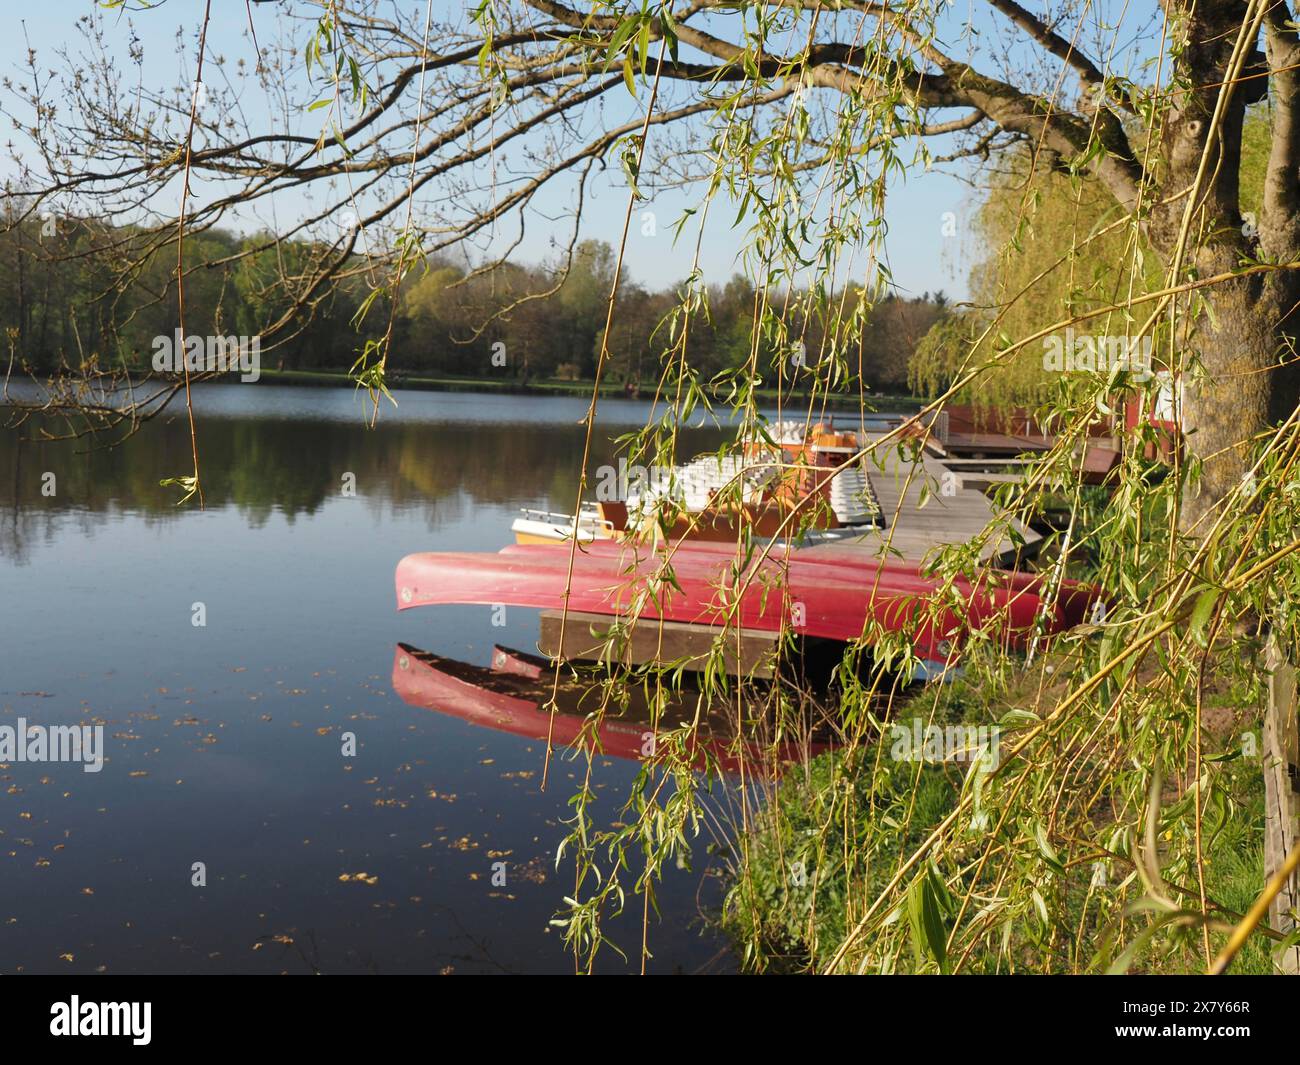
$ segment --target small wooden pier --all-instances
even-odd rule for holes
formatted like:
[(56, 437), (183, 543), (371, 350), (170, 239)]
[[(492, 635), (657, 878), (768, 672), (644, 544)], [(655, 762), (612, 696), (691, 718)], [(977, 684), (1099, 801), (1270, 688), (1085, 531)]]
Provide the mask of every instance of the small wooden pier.
[[(867, 457), (865, 465), (871, 485), (882, 512), (882, 526), (862, 530), (862, 534), (844, 542), (819, 545), (805, 550), (818, 553), (850, 552), (881, 558), (888, 552), (897, 552), (904, 560), (920, 562), (943, 545), (973, 542), (994, 520), (996, 513), (993, 502), (977, 487), (984, 480), (978, 476), (967, 477), (924, 449), (915, 461), (902, 455), (902, 445), (889, 441)], [(1007, 534), (985, 546), (980, 555), (982, 561), (1004, 564), (1012, 562), (1017, 554), (1031, 554), (1042, 537), (1037, 532), (1015, 520), (1011, 524), (1025, 544), (1019, 545)], [(883, 434), (871, 436), (872, 443), (881, 439)]]
[[(538, 647), (541, 654), (551, 659), (562, 652), (564, 658), (579, 661), (611, 662), (624, 667), (653, 662), (682, 662), (687, 670), (702, 670), (720, 630), (708, 625), (644, 618), (631, 627), (626, 639), (618, 643), (606, 641), (614, 620), (610, 616), (573, 611), (546, 610), (541, 613)], [(724, 667), (729, 674), (751, 678), (769, 679), (773, 676), (779, 633), (742, 628), (728, 634), (723, 655)]]
[[(883, 517), (880, 526), (855, 529), (850, 539), (801, 548), (802, 555), (855, 557), (867, 562), (889, 556), (919, 563), (945, 544), (969, 543), (984, 533), (996, 516), (994, 504), (978, 487), (996, 475), (970, 471), (980, 461), (945, 463), (924, 450), (916, 460), (902, 454), (905, 445), (891, 439), (865, 460), (864, 467)], [(700, 668), (713, 649), (719, 630), (711, 625), (670, 622), (648, 617), (638, 620), (619, 644), (607, 644), (605, 638), (613, 623), (611, 616), (574, 611), (546, 610), (541, 613), (538, 649), (541, 655), (585, 662), (617, 660), (617, 665), (630, 666), (653, 662), (698, 663)], [(724, 654), (726, 670), (733, 675), (763, 679), (773, 677), (777, 633), (743, 628), (728, 634)], [(1017, 556), (1031, 555), (1042, 536), (1019, 522), (1010, 523), (1024, 542), (1018, 545), (1009, 534), (987, 544), (980, 553), (981, 560), (997, 565), (1013, 564)]]

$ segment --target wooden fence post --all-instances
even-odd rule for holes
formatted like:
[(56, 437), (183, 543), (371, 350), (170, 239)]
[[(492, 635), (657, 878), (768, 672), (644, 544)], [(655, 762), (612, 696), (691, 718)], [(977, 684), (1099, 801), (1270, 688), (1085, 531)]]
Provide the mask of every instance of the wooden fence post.
[[(1279, 869), (1300, 835), (1300, 726), (1296, 668), (1283, 653), (1276, 634), (1269, 634), (1265, 660), (1269, 673), (1268, 694), (1264, 725), (1265, 831), (1265, 882)], [(1277, 931), (1288, 933), (1296, 926), (1289, 912), (1300, 912), (1300, 877), (1295, 874), (1269, 906), (1269, 924)], [(1292, 946), (1275, 959), (1278, 970), (1288, 974), (1300, 974), (1300, 946)]]

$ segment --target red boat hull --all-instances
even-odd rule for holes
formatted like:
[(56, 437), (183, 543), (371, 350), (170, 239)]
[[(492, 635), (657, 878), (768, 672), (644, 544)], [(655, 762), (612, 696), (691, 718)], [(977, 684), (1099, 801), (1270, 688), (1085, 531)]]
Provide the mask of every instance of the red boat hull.
[(861, 639), (870, 622), (908, 636), (920, 658), (950, 662), (957, 644), (972, 631), (982, 631), (1007, 646), (1023, 646), (1041, 623), (1048, 635), (1081, 621), (1096, 592), (1071, 584), (1052, 606), (1042, 597), (1041, 579), (1031, 575), (1001, 575), (975, 585), (961, 580), (954, 585), (961, 607), (940, 599), (942, 582), (901, 566), (792, 554), (792, 558), (735, 566), (731, 550), (719, 545), (678, 549), (672, 557), (673, 584), (662, 581), (660, 557), (613, 544), (571, 555), (571, 545), (514, 546), (500, 553), (426, 553), (407, 556), (397, 566), (396, 581), (399, 609), (438, 604), (498, 604), (577, 611), (712, 625), (731, 624), (771, 632), (787, 627), (803, 635), (841, 641)]

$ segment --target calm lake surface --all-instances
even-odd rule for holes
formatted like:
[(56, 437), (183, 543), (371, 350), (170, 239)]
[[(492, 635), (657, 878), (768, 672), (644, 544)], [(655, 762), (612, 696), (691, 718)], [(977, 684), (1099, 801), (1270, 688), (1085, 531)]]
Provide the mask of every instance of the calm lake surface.
[[(20, 442), (15, 431), (0, 430), (0, 723), (104, 724), (106, 763), (96, 775), (75, 764), (7, 763), (0, 770), (0, 972), (571, 972), (574, 965), (550, 920), (572, 888), (572, 866), (553, 863), (580, 762), (554, 760), (548, 790), (540, 791), (544, 745), (403, 703), (390, 689), (397, 642), (486, 666), (493, 643), (535, 648), (537, 612), (511, 608), (498, 628), (488, 607), (451, 607), (396, 613), (392, 570), (402, 555), (421, 550), (496, 550), (511, 541), (510, 522), (520, 506), (572, 507), (582, 451), (584, 400), (407, 392), (367, 430), (364, 404), (351, 390), (209, 384), (196, 392), (206, 509), (175, 506), (179, 493), (158, 481), (190, 472), (188, 431), (180, 408), (113, 450)], [(670, 872), (649, 934), (655, 972), (731, 969), (725, 945), (700, 917), (722, 897), (700, 837), (693, 870)], [(646, 404), (605, 400), (594, 463), (610, 461), (614, 438), (645, 420)], [(595, 782), (613, 820), (638, 768), (632, 762), (602, 759)], [(634, 916), (610, 928), (636, 963), (640, 901)], [(695, 450), (716, 444), (721, 432), (703, 429), (688, 442)], [(341, 734), (357, 735), (356, 757), (342, 757)], [(493, 862), (505, 861), (506, 885), (493, 885)], [(195, 862), (206, 866), (206, 887), (191, 885)], [(344, 474), (355, 474), (356, 497), (341, 492)], [(205, 604), (206, 625), (192, 625), (194, 603)], [(601, 967), (616, 972), (625, 964), (611, 951)], [(41, 494), (46, 473), (55, 474), (55, 496)]]

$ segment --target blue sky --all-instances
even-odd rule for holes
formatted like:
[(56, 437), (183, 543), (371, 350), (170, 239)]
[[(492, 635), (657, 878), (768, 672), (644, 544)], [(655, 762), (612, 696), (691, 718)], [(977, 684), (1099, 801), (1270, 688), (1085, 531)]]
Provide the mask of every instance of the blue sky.
[[(909, 178), (892, 183), (887, 213), (889, 266), (900, 290), (915, 294), (942, 289), (958, 299), (964, 296), (971, 249), (961, 237), (961, 221), (973, 204), (971, 186), (948, 172), (922, 173), (917, 168)], [(202, 17), (203, 0), (166, 0), (151, 11), (105, 15), (109, 38), (124, 56), (133, 31), (145, 45), (145, 78), (161, 88), (183, 82), (193, 67), (197, 29)], [(670, 226), (691, 199), (676, 193), (662, 194), (637, 209), (655, 211), (658, 233), (652, 240), (641, 235), (639, 226), (632, 227), (626, 265), (632, 279), (654, 288), (679, 280), (688, 272), (695, 244), (692, 234), (673, 247)], [(46, 0), (23, 10), (20, 19), (9, 16), (9, 30), (0, 46), (0, 66), (7, 75), (21, 73), (28, 41), (54, 67), (53, 49), (76, 39), (72, 23), (94, 6), (92, 0)], [(581, 234), (616, 243), (627, 201), (627, 189), (616, 167), (596, 178), (582, 216)], [(712, 209), (701, 261), (708, 281), (724, 282), (735, 271), (741, 236), (730, 228), (734, 212), (721, 204)], [(209, 31), (209, 55), (220, 54), (229, 62), (252, 54), (243, 0), (214, 0), (215, 17)], [(530, 262), (555, 258), (554, 239), (567, 239), (567, 229), (534, 216), (515, 257)], [(537, 203), (543, 214), (561, 215), (572, 204), (572, 188), (560, 185), (549, 189)], [(253, 16), (263, 47), (277, 35), (276, 5), (254, 5)], [(275, 215), (291, 215), (304, 206), (281, 197), (275, 204)], [(958, 218), (958, 237), (943, 235), (944, 213), (953, 212)], [(187, 55), (176, 54), (177, 27), (184, 27)], [(257, 218), (263, 225), (270, 221), (264, 212)], [(447, 0), (434, 6), (447, 13)]]

